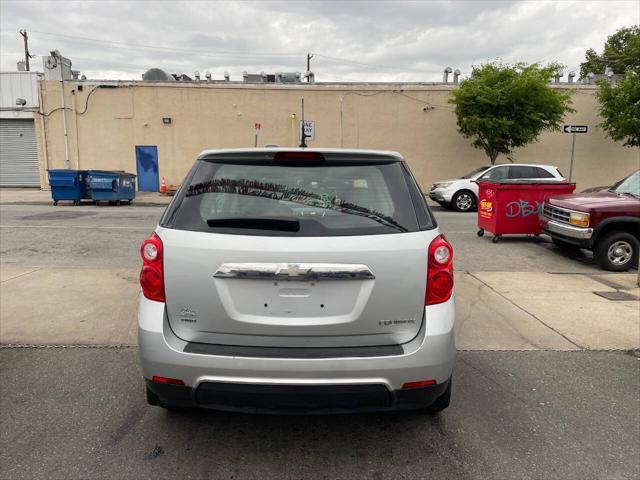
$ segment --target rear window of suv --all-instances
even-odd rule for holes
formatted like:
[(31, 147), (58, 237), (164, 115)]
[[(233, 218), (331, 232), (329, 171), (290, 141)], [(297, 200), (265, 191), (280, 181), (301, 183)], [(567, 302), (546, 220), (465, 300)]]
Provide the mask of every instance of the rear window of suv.
[[(400, 162), (330, 161), (312, 163), (301, 161), (283, 163), (250, 160), (226, 162), (214, 159), (198, 161), (175, 202), (162, 220), (163, 226), (184, 230), (247, 235), (290, 236), (333, 236), (382, 234), (417, 231), (431, 221), (422, 197), (416, 203), (415, 184)], [(422, 208), (423, 223), (419, 221), (415, 207)]]

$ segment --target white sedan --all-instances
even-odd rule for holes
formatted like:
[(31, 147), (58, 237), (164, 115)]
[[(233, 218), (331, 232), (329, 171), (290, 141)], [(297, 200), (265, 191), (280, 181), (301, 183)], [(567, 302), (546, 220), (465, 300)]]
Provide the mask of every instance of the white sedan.
[(507, 179), (516, 180), (544, 180), (561, 182), (566, 180), (557, 167), (548, 165), (518, 164), (497, 165), (480, 167), (457, 179), (437, 182), (432, 185), (429, 194), (429, 198), (446, 208), (452, 208), (457, 211), (464, 212), (470, 211), (477, 207), (478, 189), (477, 180), (491, 180), (495, 181)]

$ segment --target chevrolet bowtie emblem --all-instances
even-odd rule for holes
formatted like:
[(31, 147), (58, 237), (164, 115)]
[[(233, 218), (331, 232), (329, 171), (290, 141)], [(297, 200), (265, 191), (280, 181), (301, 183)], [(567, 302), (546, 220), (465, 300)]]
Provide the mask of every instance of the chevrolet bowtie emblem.
[(309, 272), (309, 268), (303, 268), (298, 264), (287, 264), (286, 269), (287, 270), (283, 269), (282, 273), (286, 273), (289, 278), (296, 278), (306, 274)]

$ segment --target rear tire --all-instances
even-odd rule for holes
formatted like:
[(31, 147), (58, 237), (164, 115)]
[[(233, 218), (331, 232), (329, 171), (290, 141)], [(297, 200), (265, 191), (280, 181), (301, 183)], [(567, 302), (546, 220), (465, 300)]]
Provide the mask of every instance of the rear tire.
[(426, 411), (431, 414), (435, 414), (440, 412), (449, 407), (451, 398), (452, 384), (452, 377), (449, 381), (447, 388), (443, 394), (439, 397), (436, 400), (433, 404), (427, 407)]
[(467, 190), (462, 190), (455, 193), (452, 199), (451, 204), (453, 209), (459, 212), (468, 212), (473, 210), (475, 203), (475, 197), (473, 193)]
[(638, 265), (640, 243), (636, 237), (630, 233), (622, 231), (612, 231), (604, 235), (596, 241), (594, 252), (594, 257), (599, 266), (606, 270), (619, 272), (626, 271), (633, 267)]

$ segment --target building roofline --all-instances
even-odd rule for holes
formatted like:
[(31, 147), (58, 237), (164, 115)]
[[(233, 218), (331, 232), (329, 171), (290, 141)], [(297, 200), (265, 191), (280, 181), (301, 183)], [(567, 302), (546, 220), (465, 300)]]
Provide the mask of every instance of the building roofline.
[[(69, 80), (64, 82), (94, 86), (105, 85), (128, 87), (139, 87), (146, 88), (150, 87), (173, 88), (207, 88), (223, 90), (241, 90), (245, 89), (260, 90), (295, 90), (302, 91), (315, 90), (338, 91), (356, 91), (360, 90), (383, 91), (421, 90), (428, 91), (449, 91), (457, 89), (459, 85), (451, 83), (433, 82), (323, 82), (291, 84), (285, 83), (250, 83), (238, 81), (181, 81), (177, 82), (165, 81), (121, 80), (104, 80), (88, 79), (86, 80)], [(599, 87), (594, 84), (590, 85), (577, 83), (548, 84), (550, 88), (584, 90), (595, 90)]]

